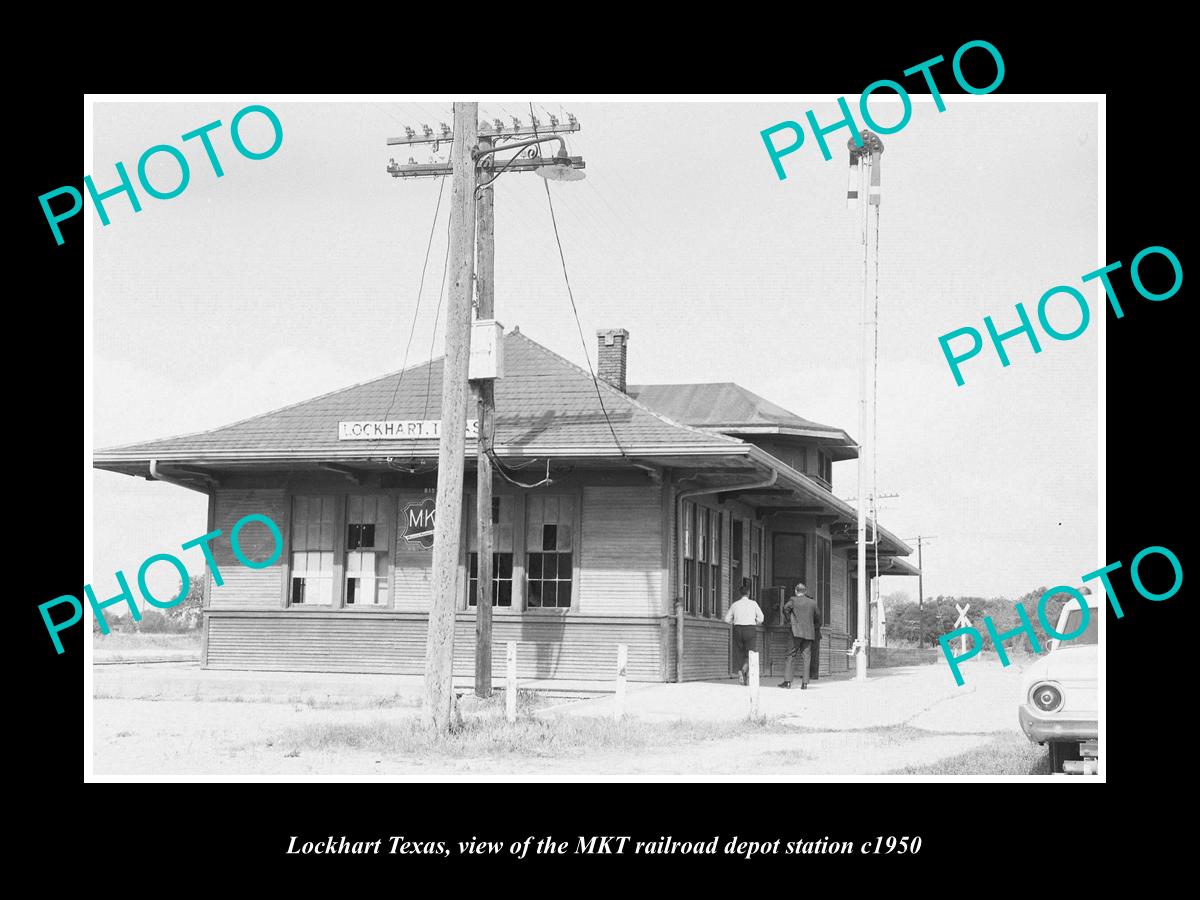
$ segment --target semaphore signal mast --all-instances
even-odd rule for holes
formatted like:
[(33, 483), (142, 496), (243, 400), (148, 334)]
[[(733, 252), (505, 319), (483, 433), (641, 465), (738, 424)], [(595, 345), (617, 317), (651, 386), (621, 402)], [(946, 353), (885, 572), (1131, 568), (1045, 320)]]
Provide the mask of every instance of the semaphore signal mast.
[[(863, 252), (863, 278), (860, 317), (860, 380), (859, 419), (860, 451), (858, 467), (857, 514), (857, 579), (859, 596), (856, 648), (856, 681), (865, 681), (867, 676), (867, 633), (870, 599), (864, 589), (867, 584), (866, 561), (868, 544), (877, 542), (877, 532), (870, 543), (867, 539), (867, 511), (870, 503), (874, 520), (875, 484), (868, 493), (866, 483), (868, 462), (873, 462), (875, 438), (868, 410), (868, 393), (872, 411), (876, 406), (877, 382), (868, 389), (868, 366), (873, 359), (877, 368), (878, 288), (878, 237), (880, 190), (880, 157), (884, 149), (880, 137), (865, 129), (848, 142), (850, 168), (848, 178), (847, 201), (851, 208), (861, 208), (861, 240)], [(874, 308), (868, 307), (869, 271), (873, 248), (876, 275)], [(872, 243), (869, 225), (871, 207), (875, 210), (875, 235)], [(869, 196), (866, 204), (859, 202), (864, 193)]]

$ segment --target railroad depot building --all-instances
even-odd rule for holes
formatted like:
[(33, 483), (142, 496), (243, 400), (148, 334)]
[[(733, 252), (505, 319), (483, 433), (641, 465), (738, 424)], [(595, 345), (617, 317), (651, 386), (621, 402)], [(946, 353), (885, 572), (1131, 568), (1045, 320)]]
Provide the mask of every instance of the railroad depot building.
[[(804, 580), (822, 608), (825, 624), (819, 648), (821, 674), (851, 669), (859, 598), (870, 595), (855, 584), (856, 510), (831, 492), (833, 463), (857, 457), (857, 446), (844, 431), (803, 419), (735, 384), (628, 385), (625, 377), (629, 332), (619, 329), (599, 333), (598, 385), (589, 373), (514, 329), (502, 337), (503, 376), (496, 381), (495, 454), (513, 480), (528, 485), (550, 477), (550, 485), (524, 489), (496, 476), (494, 504), (494, 672), (502, 676), (506, 641), (517, 641), (520, 678), (612, 678), (619, 643), (628, 644), (628, 677), (651, 682), (722, 677), (729, 673), (730, 629), (721, 619), (745, 577), (768, 618), (759, 635), (763, 674), (780, 674), (791, 637), (778, 608), (797, 580)], [(207, 432), (97, 451), (96, 468), (183, 485), (208, 494), (208, 529), (223, 531), (212, 547), (225, 584), (207, 578), (202, 657), (205, 668), (400, 673), (423, 673), (429, 596), (443, 360), (437, 360)], [(470, 402), (457, 602), (454, 672), (473, 675), (476, 544), (474, 402)], [(275, 564), (257, 570), (236, 564), (228, 539), (234, 523), (251, 512), (269, 516), (281, 529), (285, 545)], [(915, 574), (908, 547), (881, 527), (868, 559), (868, 574)], [(239, 534), (242, 550), (258, 561), (272, 556), (274, 541), (264, 524), (251, 523)]]

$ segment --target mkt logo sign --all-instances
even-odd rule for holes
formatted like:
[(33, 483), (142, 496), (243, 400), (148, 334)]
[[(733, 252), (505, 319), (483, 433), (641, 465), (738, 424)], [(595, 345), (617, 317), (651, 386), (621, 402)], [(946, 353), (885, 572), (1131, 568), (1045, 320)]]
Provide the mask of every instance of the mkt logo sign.
[(430, 550), (433, 544), (435, 521), (435, 498), (427, 497), (419, 501), (410, 502), (402, 508), (400, 518), (401, 536), (410, 550)]

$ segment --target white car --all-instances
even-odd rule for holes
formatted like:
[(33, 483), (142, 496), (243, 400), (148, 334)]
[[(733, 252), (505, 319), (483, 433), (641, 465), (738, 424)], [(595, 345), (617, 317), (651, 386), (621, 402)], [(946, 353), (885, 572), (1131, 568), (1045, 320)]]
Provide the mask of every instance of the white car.
[[(1086, 595), (1089, 617), (1086, 630), (1077, 637), (1067, 640), (1054, 639), (1050, 641), (1050, 650), (1024, 672), (1019, 719), (1022, 730), (1031, 741), (1049, 746), (1051, 768), (1054, 773), (1095, 774), (1098, 755), (1098, 623), (1102, 611), (1095, 595)], [(1071, 634), (1079, 628), (1083, 613), (1077, 601), (1073, 600), (1062, 609), (1055, 631), (1061, 634)]]

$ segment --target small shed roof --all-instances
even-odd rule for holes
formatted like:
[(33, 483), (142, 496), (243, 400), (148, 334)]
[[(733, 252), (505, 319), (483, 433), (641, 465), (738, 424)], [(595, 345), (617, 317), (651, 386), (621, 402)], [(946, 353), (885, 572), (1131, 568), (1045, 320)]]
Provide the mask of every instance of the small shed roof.
[(629, 385), (629, 394), (646, 405), (681, 423), (708, 430), (733, 434), (779, 434), (830, 440), (851, 447), (857, 446), (844, 430), (805, 419), (733, 382), (716, 383)]

